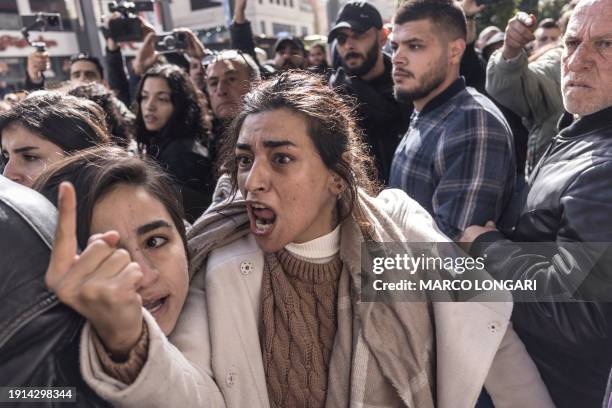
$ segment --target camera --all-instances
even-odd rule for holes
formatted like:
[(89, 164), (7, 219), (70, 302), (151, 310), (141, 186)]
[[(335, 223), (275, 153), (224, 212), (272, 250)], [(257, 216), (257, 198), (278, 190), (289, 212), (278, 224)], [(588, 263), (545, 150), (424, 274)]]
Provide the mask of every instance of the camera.
[(60, 14), (56, 13), (45, 13), (39, 12), (39, 13), (28, 15), (21, 15), (22, 27), (22, 34), (25, 39), (31, 46), (35, 47), (38, 51), (43, 52), (47, 49), (44, 42), (30, 42), (29, 37), (30, 31), (62, 31), (63, 29), (62, 20)]
[(183, 50), (187, 48), (188, 42), (186, 33), (182, 32), (167, 32), (156, 35), (155, 40), (155, 50), (161, 53), (175, 52), (178, 50)]
[(109, 23), (108, 36), (117, 42), (125, 42), (134, 41), (139, 42), (143, 40), (143, 35), (141, 29), (141, 23), (136, 13), (144, 11), (154, 11), (154, 1), (150, 0), (133, 2), (123, 1), (109, 3), (108, 8), (110, 13), (118, 12), (122, 14), (122, 18), (112, 19)]

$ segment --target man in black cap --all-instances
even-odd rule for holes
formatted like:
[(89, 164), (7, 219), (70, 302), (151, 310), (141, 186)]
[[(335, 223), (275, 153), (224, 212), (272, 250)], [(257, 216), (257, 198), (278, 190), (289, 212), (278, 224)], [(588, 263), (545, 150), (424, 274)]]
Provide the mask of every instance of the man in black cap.
[(387, 183), (392, 159), (399, 140), (408, 128), (412, 105), (408, 103), (400, 103), (394, 99), (393, 92), (392, 66), (390, 57), (381, 51), (387, 39), (387, 34), (383, 27), (381, 15), (373, 5), (364, 1), (349, 1), (341, 10), (334, 25), (329, 34), (328, 39), (329, 43), (336, 42), (336, 48), (342, 64), (330, 78), (330, 85), (342, 93), (355, 97), (358, 103), (358, 120), (365, 134), (365, 139), (371, 147), (379, 173), (380, 181)]
[(307, 64), (305, 47), (303, 43), (299, 38), (289, 34), (281, 35), (280, 33), (274, 48), (275, 52), (275, 56), (273, 61), (273, 65), (276, 70), (279, 71), (291, 69), (304, 69)]

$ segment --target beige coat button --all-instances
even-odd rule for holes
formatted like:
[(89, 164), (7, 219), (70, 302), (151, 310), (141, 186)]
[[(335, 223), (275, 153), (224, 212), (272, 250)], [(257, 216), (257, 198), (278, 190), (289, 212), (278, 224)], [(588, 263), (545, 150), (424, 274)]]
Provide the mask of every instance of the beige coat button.
[(247, 260), (241, 262), (240, 267), (241, 273), (244, 275), (248, 275), (253, 271), (254, 267), (252, 262)]
[(496, 333), (499, 329), (501, 326), (499, 321), (490, 321), (487, 326), (488, 330), (492, 333)]
[(235, 383), (236, 379), (236, 374), (232, 372), (230, 372), (226, 374), (225, 380), (226, 384), (228, 387), (232, 387)]

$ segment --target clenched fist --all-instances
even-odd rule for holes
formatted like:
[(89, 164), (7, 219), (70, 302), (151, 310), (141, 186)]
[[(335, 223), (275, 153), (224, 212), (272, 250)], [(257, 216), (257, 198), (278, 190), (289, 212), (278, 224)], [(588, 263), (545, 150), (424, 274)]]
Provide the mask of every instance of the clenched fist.
[(511, 19), (510, 19), (506, 28), (505, 37), (502, 54), (505, 59), (511, 59), (517, 56), (526, 45), (536, 39), (533, 33), (536, 28), (536, 19), (533, 15), (523, 12), (519, 12)]

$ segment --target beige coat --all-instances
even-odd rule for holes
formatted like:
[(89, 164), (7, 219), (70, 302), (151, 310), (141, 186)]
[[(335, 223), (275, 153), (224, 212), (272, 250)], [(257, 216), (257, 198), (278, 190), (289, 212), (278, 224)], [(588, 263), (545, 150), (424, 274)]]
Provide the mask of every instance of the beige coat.
[[(89, 326), (85, 327), (81, 341), (81, 369), (86, 382), (104, 398), (119, 407), (269, 407), (258, 332), (261, 284), (263, 269), (263, 254), (251, 234), (211, 253), (205, 269), (195, 274), (186, 304), (169, 342), (149, 314), (144, 312), (151, 338), (148, 359), (136, 381), (129, 387), (106, 375), (101, 367), (94, 350)], [(437, 371), (436, 376), (437, 406), (443, 408), (473, 408), (484, 384), (498, 407), (553, 407), (552, 402), (535, 366), (509, 323), (512, 303), (445, 302), (433, 304), (436, 331)], [(417, 204), (400, 191), (386, 190), (376, 201), (406, 233), (408, 242), (424, 231), (428, 232), (432, 241), (447, 241), (436, 230), (430, 216)], [(355, 250), (356, 227), (351, 220), (341, 226), (341, 256)], [(360, 268), (358, 257), (342, 258), (352, 268)], [(411, 238), (410, 231), (419, 232)]]

